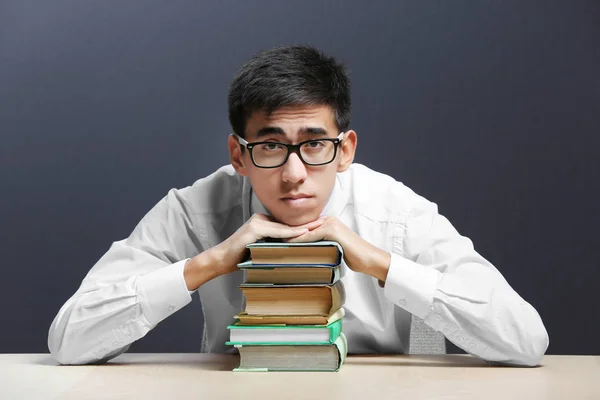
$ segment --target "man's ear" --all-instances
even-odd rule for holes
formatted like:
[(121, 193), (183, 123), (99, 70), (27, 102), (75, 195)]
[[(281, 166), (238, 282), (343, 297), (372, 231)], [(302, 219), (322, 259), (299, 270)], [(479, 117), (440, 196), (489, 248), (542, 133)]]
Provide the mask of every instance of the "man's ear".
[(357, 135), (355, 131), (349, 129), (345, 134), (341, 144), (338, 149), (340, 159), (340, 163), (338, 165), (337, 172), (344, 172), (349, 168), (352, 163), (354, 158), (357, 145)]
[[(231, 164), (239, 175), (246, 176), (248, 175), (247, 169), (245, 165), (244, 154), (242, 154), (241, 149), (242, 145), (240, 144), (235, 136), (230, 135), (228, 138), (228, 146)], [(247, 149), (246, 151), (243, 153), (247, 153)]]

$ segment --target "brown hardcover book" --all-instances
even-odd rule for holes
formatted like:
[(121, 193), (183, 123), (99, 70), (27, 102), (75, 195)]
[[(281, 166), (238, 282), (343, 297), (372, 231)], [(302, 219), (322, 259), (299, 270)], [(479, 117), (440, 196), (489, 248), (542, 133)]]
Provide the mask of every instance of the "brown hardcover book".
[(249, 315), (276, 315), (299, 316), (321, 316), (325, 317), (342, 307), (345, 301), (345, 292), (341, 280), (332, 285), (314, 285), (310, 286), (294, 285), (265, 286), (251, 285), (241, 285), (240, 287), (246, 298), (246, 304), (245, 313)]
[(265, 269), (251, 268), (247, 269), (247, 273), (245, 283), (262, 284), (266, 284), (270, 283), (275, 284), (332, 284), (339, 279), (339, 268), (325, 268), (303, 267), (276, 267), (271, 269)]
[(286, 315), (249, 315), (245, 313), (240, 313), (234, 317), (238, 320), (237, 325), (327, 325), (341, 318), (345, 315), (345, 311), (343, 307), (327, 316), (315, 315), (294, 316)]
[(339, 264), (343, 255), (342, 247), (337, 243), (330, 241), (319, 241), (321, 242), (303, 243), (277, 243), (259, 242), (250, 244), (246, 247), (250, 250), (250, 254), (252, 261), (252, 265), (284, 265), (288, 264), (303, 265), (324, 265), (335, 266)]

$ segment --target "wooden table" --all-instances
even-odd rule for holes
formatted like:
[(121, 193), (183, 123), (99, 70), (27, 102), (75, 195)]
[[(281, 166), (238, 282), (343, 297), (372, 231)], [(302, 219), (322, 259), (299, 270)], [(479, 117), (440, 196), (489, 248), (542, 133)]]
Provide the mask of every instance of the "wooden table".
[(230, 372), (238, 361), (237, 356), (201, 354), (125, 354), (104, 365), (92, 366), (59, 366), (48, 354), (0, 354), (0, 399), (171, 399), (175, 400), (200, 399), (365, 399), (548, 399), (572, 400), (579, 399), (600, 399), (600, 356), (546, 356), (539, 368), (519, 368), (491, 366), (468, 355), (420, 356), (351, 356), (338, 373), (320, 372), (302, 373), (280, 372)]

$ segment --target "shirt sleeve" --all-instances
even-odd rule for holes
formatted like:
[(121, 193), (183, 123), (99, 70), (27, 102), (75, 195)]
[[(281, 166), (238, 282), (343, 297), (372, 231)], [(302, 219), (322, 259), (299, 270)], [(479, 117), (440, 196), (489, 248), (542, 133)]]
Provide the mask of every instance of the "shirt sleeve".
[(106, 361), (126, 351), (131, 343), (143, 337), (160, 322), (189, 303), (191, 298), (183, 276), (183, 268), (188, 259), (202, 250), (194, 231), (193, 216), (185, 201), (185, 189), (179, 190), (174, 189), (147, 213), (127, 239), (115, 242), (87, 274), (77, 292), (63, 305), (50, 326), (48, 344), (51, 354), (60, 364), (86, 364)]
[(537, 311), (517, 294), (494, 266), (474, 250), (471, 240), (459, 234), (447, 219), (438, 213), (435, 203), (422, 202), (412, 210), (405, 223), (401, 250), (404, 254), (392, 253), (384, 291), (386, 298), (420, 318), (430, 327), (443, 333), (446, 338), (467, 352), (488, 361), (525, 366), (537, 365), (547, 349), (549, 341), (547, 332)]

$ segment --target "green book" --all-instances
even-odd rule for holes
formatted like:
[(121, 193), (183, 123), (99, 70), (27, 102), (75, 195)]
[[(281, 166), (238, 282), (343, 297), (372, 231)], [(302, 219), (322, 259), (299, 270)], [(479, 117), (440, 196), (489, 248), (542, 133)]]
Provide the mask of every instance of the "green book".
[(347, 355), (347, 343), (345, 334), (341, 333), (333, 344), (312, 345), (235, 345), (240, 354), (240, 365), (232, 371), (238, 372), (243, 371), (259, 372), (278, 371), (338, 371), (343, 364)]
[(341, 333), (342, 329), (342, 318), (341, 318), (327, 325), (238, 325), (236, 324), (228, 326), (230, 333), (230, 341), (226, 342), (227, 345), (303, 345), (326, 344), (334, 343)]

